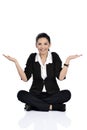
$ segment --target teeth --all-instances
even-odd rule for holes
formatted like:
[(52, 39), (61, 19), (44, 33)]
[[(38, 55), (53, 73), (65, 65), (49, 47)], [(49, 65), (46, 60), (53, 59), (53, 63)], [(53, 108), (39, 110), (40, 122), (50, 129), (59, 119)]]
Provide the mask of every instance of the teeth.
[(42, 50), (40, 51), (44, 51), (46, 50)]

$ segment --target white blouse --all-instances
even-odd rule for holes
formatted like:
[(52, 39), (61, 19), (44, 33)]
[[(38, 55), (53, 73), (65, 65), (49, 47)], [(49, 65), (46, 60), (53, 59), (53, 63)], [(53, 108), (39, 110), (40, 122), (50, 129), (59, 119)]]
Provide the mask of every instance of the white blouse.
[[(45, 64), (42, 63), (41, 58), (39, 54), (40, 53), (37, 53), (35, 58), (35, 62), (39, 62), (41, 66), (41, 76), (43, 80), (47, 77), (46, 66), (47, 64), (52, 63), (52, 55), (50, 51), (48, 51), (48, 54)], [(45, 86), (44, 84), (43, 89), (42, 91), (46, 91)]]

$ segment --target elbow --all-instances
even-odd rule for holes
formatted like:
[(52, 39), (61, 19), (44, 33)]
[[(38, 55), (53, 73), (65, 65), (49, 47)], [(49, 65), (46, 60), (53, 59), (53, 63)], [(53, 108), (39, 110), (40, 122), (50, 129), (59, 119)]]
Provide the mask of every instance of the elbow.
[(64, 80), (64, 78), (60, 77), (59, 78), (60, 81)]
[(22, 81), (27, 82), (28, 81), (27, 78), (21, 78)]
[(26, 73), (23, 77), (20, 78), (25, 82), (29, 81), (28, 80), (27, 75), (26, 77)]
[(22, 81), (26, 82), (29, 80), (25, 79)]
[(60, 74), (59, 79), (60, 81), (64, 80), (66, 77), (65, 76), (61, 76)]

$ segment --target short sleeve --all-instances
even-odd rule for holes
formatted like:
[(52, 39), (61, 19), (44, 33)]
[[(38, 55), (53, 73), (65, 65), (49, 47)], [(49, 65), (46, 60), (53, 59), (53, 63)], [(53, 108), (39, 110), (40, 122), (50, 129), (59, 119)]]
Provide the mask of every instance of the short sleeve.
[(28, 81), (31, 76), (32, 72), (32, 66), (33, 62), (32, 64), (33, 61), (32, 56), (33, 54), (31, 54), (27, 60), (25, 69), (24, 70), (24, 71), (26, 75)]
[(54, 52), (53, 53), (53, 61), (54, 65), (55, 77), (57, 77), (59, 79), (60, 72), (62, 69), (62, 62), (58, 54)]

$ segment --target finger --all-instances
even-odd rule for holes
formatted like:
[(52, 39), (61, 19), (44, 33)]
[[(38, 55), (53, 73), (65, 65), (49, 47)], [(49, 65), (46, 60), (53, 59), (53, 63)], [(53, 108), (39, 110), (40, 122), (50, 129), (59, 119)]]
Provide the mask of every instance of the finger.
[(83, 56), (81, 53), (79, 56)]
[(4, 57), (8, 59), (11, 57), (9, 56), (7, 56), (3, 54)]
[(3, 56), (7, 58), (7, 57), (4, 53)]
[(79, 55), (76, 56), (79, 57), (83, 55), (81, 54)]
[(4, 56), (5, 56), (5, 54), (1, 54)]

